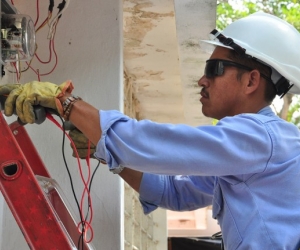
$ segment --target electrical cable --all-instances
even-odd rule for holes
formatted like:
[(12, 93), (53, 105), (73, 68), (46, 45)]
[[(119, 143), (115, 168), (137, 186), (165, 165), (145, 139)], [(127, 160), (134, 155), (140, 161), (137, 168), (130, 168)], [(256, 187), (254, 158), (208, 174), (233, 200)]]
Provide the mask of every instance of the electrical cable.
[(49, 50), (50, 54), (49, 52), (49, 57), (48, 61), (42, 61), (37, 54), (37, 53), (34, 54), (36, 58), (37, 58), (40, 63), (45, 64), (50, 63), (52, 58), (52, 51), (51, 46), (52, 44), (50, 39), (49, 44)]
[[(16, 71), (8, 69), (7, 68), (8, 72), (12, 73), (17, 74), (17, 77), (20, 81), (21, 75), (21, 73), (26, 71), (29, 69), (33, 70), (33, 72), (37, 75), (39, 82), (41, 76), (46, 76), (50, 74), (55, 70), (58, 63), (58, 57), (55, 48), (54, 39), (58, 22), (62, 14), (67, 7), (68, 7), (70, 0), (62, 0), (62, 2), (58, 5), (58, 9), (59, 9), (58, 13), (51, 22), (49, 25), (49, 23), (51, 19), (53, 11), (54, 5), (54, 0), (49, 0), (48, 13), (47, 17), (45, 19), (42, 23), (38, 28), (35, 28), (35, 33), (36, 33), (48, 24), (49, 28), (49, 32), (47, 33), (51, 33), (51, 38), (49, 42), (49, 57), (48, 61), (42, 61), (37, 54), (37, 49), (38, 47), (36, 43), (36, 46), (34, 55), (40, 63), (46, 64), (51, 62), (52, 60), (52, 50), (55, 57), (55, 61), (54, 65), (51, 70), (45, 73), (40, 73), (39, 70), (35, 70), (30, 66), (32, 62), (33, 58), (31, 59), (29, 63), (28, 62), (26, 63), (27, 67), (21, 71), (21, 67), (16, 68), (16, 65), (13, 65)], [(37, 17), (36, 18), (34, 25), (34, 27), (36, 27), (40, 16), (39, 5), (39, 0), (36, 0)], [(15, 5), (14, 4), (13, 0), (11, 0), (12, 5)], [(18, 59), (18, 63), (20, 67), (20, 62)]]
[[(78, 250), (81, 242), (82, 250), (84, 246), (84, 242), (88, 243), (92, 241), (93, 237), (93, 230), (91, 226), (93, 210), (92, 207), (92, 203), (90, 195), (91, 188), (92, 186), (92, 182), (96, 172), (100, 165), (100, 160), (96, 167), (91, 176), (90, 177), (90, 173), (87, 181), (85, 181), (81, 170), (81, 165), (79, 159), (78, 153), (76, 149), (75, 145), (72, 140), (66, 132), (65, 128), (65, 124), (62, 118), (59, 116), (64, 126), (62, 126), (55, 120), (51, 114), (47, 113), (46, 117), (51, 121), (63, 131), (63, 135), (62, 152), (64, 161), (69, 177), (72, 191), (78, 210), (80, 214), (80, 218), (81, 222), (78, 225), (78, 229), (81, 224), (81, 230), (78, 230), (80, 234), (78, 241)], [(76, 154), (79, 167), (82, 181), (83, 181), (85, 187), (83, 191), (80, 206), (75, 192), (73, 183), (72, 179), (66, 160), (64, 152), (65, 136), (70, 140), (75, 153)], [(83, 201), (86, 192), (88, 196), (88, 209), (84, 219), (83, 212)], [(90, 170), (90, 164), (89, 151), (90, 147), (88, 147), (88, 157), (86, 158), (87, 164)], [(89, 229), (91, 234), (88, 240), (86, 234)], [(91, 214), (88, 222), (89, 213)], [(88, 188), (87, 186), (88, 183)]]
[(36, 20), (34, 24), (34, 28), (35, 27), (39, 19), (39, 0), (37, 0), (36, 5), (37, 11), (37, 15)]
[[(99, 160), (98, 163), (93, 172), (90, 183), (89, 188), (89, 192), (91, 191), (92, 183), (94, 177), (96, 172), (97, 171), (99, 167), (101, 162)], [(83, 239), (84, 237), (82, 233), (78, 240), (78, 250), (79, 248), (80, 243), (84, 244), (83, 243)], [(88, 209), (85, 219), (86, 221), (89, 213), (90, 204), (90, 202), (88, 205)], [(82, 248), (83, 250), (83, 245)]]
[(54, 0), (49, 0), (49, 4), (48, 11), (52, 13), (53, 12), (54, 4)]
[[(75, 191), (71, 174), (67, 163), (64, 151), (65, 141), (66, 132), (65, 128), (65, 124), (60, 116), (57, 116), (61, 119), (63, 126), (63, 133), (62, 150), (62, 154), (63, 158), (66, 168), (69, 178), (73, 195), (78, 209), (79, 211), (81, 221), (82, 220), (80, 208), (78, 200), (76, 196), (76, 195)], [(47, 118), (55, 124), (57, 125), (54, 120), (55, 120), (51, 115), (47, 113)]]
[(37, 29), (36, 27), (35, 33), (36, 33), (40, 30), (48, 23), (52, 16), (52, 12), (48, 12), (48, 15), (42, 23)]
[(63, 0), (58, 6), (59, 11), (55, 17), (53, 19), (50, 24), (49, 32), (48, 35), (48, 39), (53, 39), (54, 33), (54, 28), (56, 24), (54, 23), (57, 23), (59, 18), (61, 18), (61, 17), (63, 13), (67, 8), (70, 2), (70, 0), (64, 1), (66, 0)]
[(55, 63), (52, 69), (52, 70), (47, 73), (40, 74), (40, 76), (45, 76), (51, 74), (55, 69), (58, 63), (58, 58), (55, 48), (54, 40), (55, 39), (51, 40), (52, 48), (55, 58)]
[(16, 62), (12, 62), (11, 64), (15, 69), (15, 71), (18, 84), (19, 83), (20, 77), (19, 78), (19, 73)]
[[(89, 193), (91, 190), (93, 179), (95, 175), (95, 174), (99, 167), (101, 162), (99, 160), (98, 163), (94, 170), (90, 181), (89, 188)], [(82, 233), (80, 237), (79, 237), (77, 245), (78, 245), (78, 250), (79, 248), (80, 243), (83, 244), (84, 240), (83, 242), (84, 235)], [(90, 201), (87, 202), (89, 202), (88, 207), (87, 213), (86, 215), (85, 220), (87, 220), (89, 212), (90, 206)], [(82, 249), (83, 249), (83, 245), (82, 244)]]

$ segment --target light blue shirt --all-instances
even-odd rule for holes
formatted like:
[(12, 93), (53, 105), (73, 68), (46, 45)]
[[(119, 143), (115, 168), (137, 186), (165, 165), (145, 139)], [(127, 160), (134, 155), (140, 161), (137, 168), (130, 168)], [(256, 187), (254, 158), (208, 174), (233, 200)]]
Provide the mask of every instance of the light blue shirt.
[(277, 117), (272, 111), (270, 107), (266, 107), (257, 114), (242, 114), (221, 119), (216, 126), (208, 126), (192, 127), (184, 125), (161, 124), (145, 120), (139, 121), (131, 119), (116, 111), (101, 111), (101, 126), (103, 134), (97, 146), (96, 157), (105, 159), (111, 169), (115, 168), (121, 165), (144, 173), (140, 189), (140, 199), (146, 214), (159, 207), (180, 211), (193, 210), (213, 204), (213, 217), (218, 220), (223, 234), (225, 249), (230, 250), (240, 249), (269, 250), (298, 250), (300, 246), (300, 134), (297, 127)]

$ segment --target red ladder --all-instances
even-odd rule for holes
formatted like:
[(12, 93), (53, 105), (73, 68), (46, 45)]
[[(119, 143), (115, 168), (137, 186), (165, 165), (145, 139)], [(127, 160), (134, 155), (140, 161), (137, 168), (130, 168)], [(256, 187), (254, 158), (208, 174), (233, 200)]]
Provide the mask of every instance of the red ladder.
[[(0, 140), (1, 144), (0, 155), (0, 189), (12, 213), (28, 244), (30, 249), (37, 250), (60, 250), (77, 249), (77, 245), (80, 235), (77, 229), (77, 225), (71, 214), (61, 193), (54, 183), (24, 127), (16, 121), (8, 125), (0, 111)], [(84, 242), (84, 250), (93, 249), (91, 245)]]

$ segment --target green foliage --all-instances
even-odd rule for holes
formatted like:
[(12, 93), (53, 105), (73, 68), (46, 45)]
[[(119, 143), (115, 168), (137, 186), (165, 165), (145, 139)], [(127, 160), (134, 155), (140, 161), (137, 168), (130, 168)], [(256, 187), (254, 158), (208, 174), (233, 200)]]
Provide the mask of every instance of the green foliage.
[[(263, 11), (272, 14), (281, 18), (285, 20), (291, 24), (300, 32), (300, 5), (299, 0), (217, 0), (217, 19), (216, 23), (217, 29), (222, 30), (229, 24), (234, 21), (241, 18), (249, 15), (258, 11)], [(294, 96), (292, 104), (286, 103), (285, 105), (289, 105), (288, 114), (285, 119), (295, 124), (300, 128), (300, 96)]]
[(263, 11), (267, 13), (273, 14), (285, 20), (293, 25), (293, 26), (300, 31), (300, 5), (299, 1), (295, 0), (284, 0), (286, 1), (278, 0), (218, 0), (217, 11), (217, 28), (221, 30), (225, 28), (229, 24), (233, 21), (241, 18), (258, 11)]
[(293, 95), (293, 100), (289, 108), (288, 116), (286, 120), (293, 123), (294, 124), (298, 126), (299, 129), (300, 127), (300, 111), (299, 113), (300, 107), (300, 99), (299, 95), (295, 95), (294, 97)]

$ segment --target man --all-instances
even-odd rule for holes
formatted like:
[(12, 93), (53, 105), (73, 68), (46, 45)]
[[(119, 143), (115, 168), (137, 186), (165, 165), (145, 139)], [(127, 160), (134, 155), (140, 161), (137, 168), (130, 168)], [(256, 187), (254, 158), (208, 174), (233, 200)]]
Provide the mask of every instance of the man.
[(21, 86), (9, 85), (0, 88), (0, 94), (9, 94), (5, 106), (5, 115), (12, 115), (15, 108), (18, 116), (25, 122), (34, 122), (34, 116), (31, 106), (37, 104), (56, 109), (66, 120), (70, 120), (77, 128), (97, 146), (95, 157), (105, 160), (111, 171), (118, 174), (138, 192), (145, 213), (149, 213), (158, 207), (181, 211), (213, 205), (213, 217), (217, 219), (222, 229), (225, 249), (278, 249), (298, 250), (300, 245), (300, 134), (297, 127), (277, 117), (269, 106), (276, 95), (282, 96), (288, 92), (299, 93), (300, 79), (299, 51), (300, 35), (294, 28), (278, 18), (262, 13), (257, 13), (237, 21), (230, 25), (221, 33), (212, 30), (213, 41), (204, 41), (216, 46), (206, 65), (204, 76), (200, 79), (202, 111), (205, 115), (220, 120), (216, 126), (201, 126), (196, 128), (184, 125), (159, 124), (144, 120), (138, 121), (131, 119), (116, 111), (100, 111), (77, 97), (71, 96), (72, 84), (68, 81), (59, 86), (51, 83), (31, 82)]

